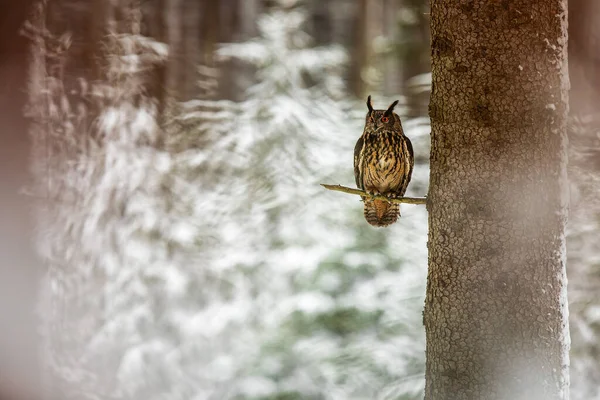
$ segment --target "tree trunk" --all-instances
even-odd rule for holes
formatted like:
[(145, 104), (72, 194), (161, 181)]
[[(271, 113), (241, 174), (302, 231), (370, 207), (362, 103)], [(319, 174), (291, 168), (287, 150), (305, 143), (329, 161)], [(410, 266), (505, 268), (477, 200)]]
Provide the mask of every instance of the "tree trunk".
[(399, 37), (401, 38), (403, 44), (401, 49), (403, 70), (402, 71), (402, 80), (403, 92), (407, 98), (407, 116), (415, 118), (426, 115), (429, 92), (423, 88), (420, 84), (415, 84), (413, 78), (430, 71), (430, 62), (427, 50), (430, 39), (429, 36), (429, 22), (427, 9), (429, 5), (427, 0), (403, 0), (403, 7), (413, 13), (416, 18), (416, 21), (401, 21)]
[(166, 92), (167, 102), (167, 108), (170, 101), (178, 101), (183, 81), (182, 76), (183, 67), (182, 63), (183, 37), (183, 0), (164, 0), (163, 16), (164, 20), (163, 25), (165, 28), (165, 41), (169, 47), (169, 56), (166, 67), (164, 87)]
[(600, 16), (600, 5), (597, 1), (583, 0), (569, 0), (569, 52), (570, 76), (572, 84), (571, 97), (571, 112), (577, 114), (596, 113), (598, 101), (600, 100), (600, 56), (597, 50), (600, 43), (600, 27), (597, 21)]
[[(405, 6), (401, 0), (383, 0), (381, 7), (381, 18), (382, 34), (389, 42), (390, 48), (386, 50), (381, 60), (375, 64), (379, 66), (381, 77), (381, 81), (378, 90), (387, 97), (396, 97), (399, 92), (406, 96), (407, 92), (403, 91), (402, 81), (405, 69), (405, 62), (399, 55), (399, 42), (404, 40), (401, 33), (401, 25), (399, 16), (401, 12), (406, 11)], [(427, 57), (427, 66), (429, 65), (428, 50), (428, 42), (420, 49)]]
[(569, 342), (565, 263), (565, 225), (567, 217), (568, 191), (566, 172), (566, 119), (568, 111), (566, 0), (463, 1), (431, 0), (432, 90), (430, 105), (432, 128), (431, 170), (429, 200), (429, 269), (424, 316), (427, 344), (425, 400), (500, 399), (568, 399), (568, 354)]
[(367, 10), (368, 12), (367, 0), (359, 0), (354, 24), (355, 28), (353, 36), (354, 40), (353, 46), (351, 50), (352, 61), (350, 66), (349, 79), (349, 85), (352, 92), (357, 97), (362, 98), (365, 91), (365, 86), (362, 75), (363, 70), (369, 58), (368, 49), (365, 39), (367, 30)]
[(35, 304), (38, 287), (39, 270), (32, 243), (33, 234), (30, 199), (19, 192), (30, 183), (29, 167), (30, 153), (29, 122), (24, 116), (27, 99), (27, 80), (29, 52), (29, 42), (20, 32), (24, 22), (30, 17), (32, 1), (20, 1), (5, 6), (0, 13), (0, 129), (1, 142), (0, 151), (0, 264), (0, 352), (0, 399), (32, 399), (37, 397), (40, 382), (39, 353)]
[[(188, 100), (197, 97), (199, 92), (197, 83), (198, 79), (198, 67), (204, 63), (202, 58), (203, 54), (202, 43), (202, 29), (203, 25), (201, 19), (203, 12), (203, 2), (198, 0), (188, 0), (183, 2), (182, 33), (182, 46), (183, 56), (181, 60), (182, 64), (182, 79), (183, 83), (181, 87), (180, 100)], [(214, 25), (218, 22), (213, 20)]]
[(332, 12), (334, 11), (331, 2), (325, 2), (317, 0), (309, 1), (309, 11), (311, 26), (311, 32), (317, 46), (323, 46), (332, 43)]
[(107, 22), (111, 7), (110, 3), (105, 0), (93, 0), (90, 5), (91, 11), (88, 16), (89, 20), (88, 30), (87, 32), (88, 36), (85, 41), (85, 45), (84, 52), (85, 56), (83, 57), (89, 72), (89, 78), (93, 81), (99, 80), (103, 78), (104, 72), (102, 67), (104, 64), (103, 60), (105, 56), (103, 53), (103, 44), (108, 33)]

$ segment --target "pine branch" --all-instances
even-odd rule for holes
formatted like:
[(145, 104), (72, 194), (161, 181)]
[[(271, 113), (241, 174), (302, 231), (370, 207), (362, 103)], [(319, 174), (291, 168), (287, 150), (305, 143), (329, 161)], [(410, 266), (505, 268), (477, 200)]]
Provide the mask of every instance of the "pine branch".
[(390, 201), (388, 202), (402, 204), (400, 203), (411, 204), (427, 204), (427, 197), (409, 197), (395, 198), (390, 198), (380, 195), (375, 195), (375, 196), (368, 194), (363, 190), (351, 188), (339, 185), (320, 184), (325, 188), (329, 190), (342, 192), (350, 194), (365, 196), (373, 199)]

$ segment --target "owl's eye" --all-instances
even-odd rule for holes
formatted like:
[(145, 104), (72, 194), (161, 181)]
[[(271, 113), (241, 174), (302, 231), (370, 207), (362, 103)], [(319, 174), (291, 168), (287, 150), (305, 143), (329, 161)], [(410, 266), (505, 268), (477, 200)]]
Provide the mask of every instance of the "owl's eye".
[(389, 118), (385, 116), (381, 118), (381, 121), (385, 123), (389, 122)]
[(374, 118), (371, 116), (370, 115), (369, 120), (370, 122), (374, 122)]

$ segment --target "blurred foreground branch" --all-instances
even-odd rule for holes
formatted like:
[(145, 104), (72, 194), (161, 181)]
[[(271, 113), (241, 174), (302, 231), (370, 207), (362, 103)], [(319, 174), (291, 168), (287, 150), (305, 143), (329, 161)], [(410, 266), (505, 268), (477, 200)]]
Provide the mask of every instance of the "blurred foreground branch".
[(336, 191), (357, 195), (369, 197), (373, 199), (384, 200), (394, 203), (417, 204), (426, 204), (427, 200), (425, 197), (414, 197), (390, 198), (386, 197), (382, 195), (371, 195), (362, 190), (358, 189), (351, 188), (339, 185), (320, 184), (326, 189)]

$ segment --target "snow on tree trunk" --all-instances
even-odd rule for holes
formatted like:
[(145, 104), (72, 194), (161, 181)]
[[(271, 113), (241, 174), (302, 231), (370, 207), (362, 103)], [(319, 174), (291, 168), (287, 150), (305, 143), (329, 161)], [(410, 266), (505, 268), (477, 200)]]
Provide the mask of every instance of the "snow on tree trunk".
[(565, 264), (565, 224), (567, 219), (566, 136), (565, 129), (568, 110), (567, 40), (566, 0), (491, 2), (478, 0), (461, 3), (449, 0), (433, 0), (431, 7), (432, 49), (432, 93), (430, 105), (432, 132), (429, 220), (429, 269), (424, 319), (427, 343), (425, 399), (568, 399), (569, 340)]

